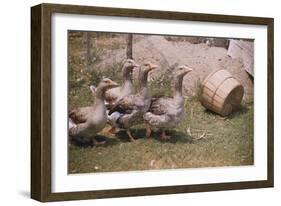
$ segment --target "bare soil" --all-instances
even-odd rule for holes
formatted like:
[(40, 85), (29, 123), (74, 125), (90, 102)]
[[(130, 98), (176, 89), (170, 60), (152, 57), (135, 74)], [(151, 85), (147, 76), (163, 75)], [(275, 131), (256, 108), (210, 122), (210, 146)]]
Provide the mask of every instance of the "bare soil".
[[(194, 44), (187, 41), (176, 41), (168, 40), (163, 36), (156, 36), (134, 35), (133, 54), (134, 59), (140, 64), (150, 61), (159, 65), (159, 69), (156, 70), (151, 74), (150, 79), (156, 79), (160, 74), (171, 71), (178, 65), (184, 64), (194, 69), (190, 74), (185, 77), (184, 88), (185, 93), (195, 93), (198, 85), (209, 73), (215, 70), (226, 69), (244, 86), (245, 92), (244, 98), (252, 98), (253, 94), (253, 81), (246, 71), (245, 72), (242, 59), (233, 59), (227, 55), (227, 49), (222, 47), (208, 46), (207, 43), (200, 43)], [(114, 63), (122, 61), (126, 55), (126, 49), (124, 48), (108, 51), (104, 54), (102, 60), (94, 66), (105, 69)], [(138, 70), (134, 73), (137, 74)]]

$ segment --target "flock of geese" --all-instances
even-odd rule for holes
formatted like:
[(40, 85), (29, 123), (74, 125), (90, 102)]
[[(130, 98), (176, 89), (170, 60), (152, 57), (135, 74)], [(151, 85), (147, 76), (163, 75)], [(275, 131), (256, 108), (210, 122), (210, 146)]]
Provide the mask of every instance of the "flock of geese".
[[(152, 97), (148, 83), (148, 73), (157, 68), (157, 65), (150, 63), (139, 66), (133, 59), (127, 59), (122, 68), (122, 83), (120, 86), (115, 82), (108, 78), (103, 78), (96, 87), (94, 86), (90, 86), (91, 92), (95, 98), (95, 102), (93, 106), (85, 107), (81, 107), (73, 109), (69, 112), (69, 136), (75, 138), (90, 139), (95, 145), (100, 143), (93, 137), (99, 132), (105, 128), (106, 124), (110, 124), (112, 128), (108, 132), (115, 133), (120, 130), (125, 130), (131, 141), (135, 140), (130, 131), (130, 128), (135, 125), (144, 124), (146, 128), (146, 137), (150, 137), (153, 129), (157, 128), (162, 129), (161, 138), (165, 140), (171, 138), (164, 132), (168, 128), (174, 128), (181, 122), (185, 114), (184, 107), (184, 98), (182, 94), (182, 84), (184, 76), (192, 70), (192, 69), (184, 65), (176, 67), (173, 72), (173, 81), (172, 85), (173, 93), (173, 97)], [(140, 87), (136, 92), (132, 80), (132, 73), (135, 68), (139, 68), (140, 70), (138, 78)]]

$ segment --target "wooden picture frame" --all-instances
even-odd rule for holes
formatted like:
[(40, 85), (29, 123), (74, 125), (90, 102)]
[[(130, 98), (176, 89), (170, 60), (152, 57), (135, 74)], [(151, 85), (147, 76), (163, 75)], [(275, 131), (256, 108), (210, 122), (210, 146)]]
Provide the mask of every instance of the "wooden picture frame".
[[(274, 181), (274, 101), (273, 63), (274, 19), (269, 18), (206, 14), (194, 13), (143, 10), (97, 7), (68, 5), (46, 4), (41, 4), (31, 8), (31, 197), (42, 202), (54, 201), (75, 200), (98, 198), (121, 197), (129, 196), (152, 195), (212, 191), (243, 189), (273, 187)], [(52, 119), (51, 110), (51, 100), (52, 96), (51, 91), (51, 40), (51, 16), (55, 13), (62, 13), (82, 15), (87, 15), (110, 16), (162, 19), (201, 22), (213, 22), (258, 25), (263, 25), (267, 26), (267, 64), (268, 94), (267, 101), (268, 105), (267, 132), (267, 179), (259, 181), (250, 181), (207, 184), (183, 185), (178, 186), (174, 185), (157, 187), (124, 189), (119, 189), (88, 191), (53, 193), (51, 189), (52, 182), (51, 141), (51, 123)]]

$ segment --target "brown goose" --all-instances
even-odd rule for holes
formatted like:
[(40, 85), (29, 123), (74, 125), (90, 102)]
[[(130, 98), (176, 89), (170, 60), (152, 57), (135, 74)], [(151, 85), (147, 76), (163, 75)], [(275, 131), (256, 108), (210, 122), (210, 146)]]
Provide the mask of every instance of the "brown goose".
[(134, 87), (132, 81), (132, 72), (135, 67), (139, 67), (139, 66), (135, 61), (131, 59), (127, 59), (124, 64), (122, 68), (122, 83), (120, 87), (116, 87), (108, 90), (105, 94), (105, 98), (106, 104), (107, 104), (111, 107), (119, 100), (124, 97), (128, 95), (136, 93), (135, 92)]
[[(85, 139), (93, 137), (104, 128), (106, 124), (107, 120), (106, 107), (105, 108), (104, 98), (106, 90), (115, 87), (119, 85), (117, 83), (107, 78), (103, 78), (95, 89), (92, 85), (90, 88), (92, 92), (95, 97), (95, 102), (93, 106), (86, 107), (82, 107), (74, 109), (69, 112), (69, 135), (74, 138), (80, 138)], [(92, 140), (96, 145), (98, 142), (93, 138)]]
[(163, 128), (161, 135), (162, 139), (168, 139), (171, 137), (166, 135), (165, 130), (166, 128), (170, 128), (175, 127), (181, 122), (183, 118), (185, 113), (184, 108), (184, 98), (182, 95), (182, 84), (184, 76), (192, 70), (192, 69), (186, 66), (178, 66), (175, 70), (173, 82), (174, 86), (173, 91), (173, 97), (169, 97), (153, 98), (152, 101), (151, 106), (148, 112), (144, 114), (144, 118), (146, 125), (147, 131), (146, 136), (150, 138), (151, 132), (151, 128)]
[(130, 127), (138, 124), (143, 123), (143, 114), (145, 114), (149, 108), (151, 103), (151, 97), (150, 90), (148, 87), (147, 79), (148, 77), (148, 73), (154, 69), (157, 68), (157, 65), (150, 63), (146, 63), (148, 64), (144, 64), (140, 71), (139, 82), (140, 80), (140, 88), (139, 92), (133, 95), (129, 95), (124, 97), (117, 102), (116, 103), (114, 107), (110, 110), (109, 115), (115, 115), (116, 124), (118, 128), (125, 129), (131, 141), (134, 141), (134, 138), (133, 138), (129, 129)]

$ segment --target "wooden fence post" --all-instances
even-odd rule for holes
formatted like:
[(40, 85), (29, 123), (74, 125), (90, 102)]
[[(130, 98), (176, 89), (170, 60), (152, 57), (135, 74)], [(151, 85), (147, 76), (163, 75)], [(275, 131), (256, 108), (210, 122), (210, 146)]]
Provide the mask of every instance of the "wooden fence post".
[(91, 36), (90, 32), (87, 32), (86, 35), (86, 43), (87, 47), (86, 58), (87, 67), (86, 67), (89, 71), (91, 63)]
[(133, 34), (128, 34), (127, 39), (127, 50), (126, 55), (127, 53), (127, 59), (133, 59)]

